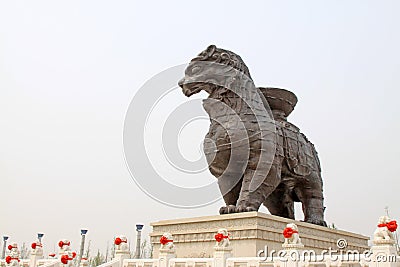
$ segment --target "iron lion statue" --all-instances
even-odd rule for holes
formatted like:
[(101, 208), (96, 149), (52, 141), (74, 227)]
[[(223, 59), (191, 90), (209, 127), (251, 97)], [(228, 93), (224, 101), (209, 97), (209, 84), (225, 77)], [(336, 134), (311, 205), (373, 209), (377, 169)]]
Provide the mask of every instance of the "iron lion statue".
[(209, 96), (203, 100), (203, 107), (210, 117), (210, 127), (204, 141), (204, 151), (211, 174), (218, 179), (218, 184), (226, 205), (220, 208), (220, 214), (257, 211), (263, 203), (273, 215), (294, 219), (294, 202), (301, 202), (304, 215), (304, 221), (313, 224), (327, 226), (324, 220), (323, 185), (319, 160), (314, 146), (300, 131), (298, 127), (287, 121), (287, 117), (293, 110), (298, 98), (291, 92), (283, 89), (256, 87), (252, 79), (248, 68), (240, 56), (230, 51), (212, 45), (191, 60), (185, 71), (185, 77), (178, 82), (185, 96), (189, 97), (201, 91), (207, 92)]

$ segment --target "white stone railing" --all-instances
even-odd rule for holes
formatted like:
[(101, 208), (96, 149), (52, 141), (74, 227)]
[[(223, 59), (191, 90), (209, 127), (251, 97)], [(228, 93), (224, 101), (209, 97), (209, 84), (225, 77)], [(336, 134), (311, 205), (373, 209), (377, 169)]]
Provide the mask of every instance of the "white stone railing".
[(123, 267), (158, 267), (159, 265), (159, 260), (157, 259), (125, 259), (123, 262)]
[[(400, 257), (396, 249), (395, 245), (393, 232), (397, 229), (397, 225), (395, 221), (391, 221), (387, 216), (382, 216), (374, 234), (373, 245), (369, 251), (362, 252), (354, 254), (339, 250), (335, 255), (327, 254), (317, 254), (313, 251), (305, 250), (301, 240), (299, 232), (295, 224), (288, 224), (283, 233), (285, 241), (282, 245), (282, 250), (272, 257), (272, 254), (265, 258), (261, 257), (232, 257), (232, 247), (229, 239), (229, 234), (226, 229), (219, 229), (215, 237), (216, 242), (213, 255), (209, 258), (176, 258), (176, 248), (171, 234), (165, 233), (160, 239), (161, 245), (158, 258), (152, 259), (130, 259), (130, 254), (125, 235), (116, 238), (114, 243), (116, 247), (114, 259), (97, 267), (400, 267)], [(66, 252), (61, 251), (59, 257), (60, 258), (44, 259), (42, 253), (38, 254), (32, 253), (30, 259), (18, 260), (18, 256), (8, 257), (8, 263), (4, 260), (0, 260), (0, 267), (75, 267), (72, 258), (64, 265), (61, 260), (63, 256), (67, 256)], [(14, 247), (14, 255), (19, 255), (16, 244)], [(87, 267), (89, 263), (85, 260), (80, 267)]]
[(119, 258), (115, 258), (117, 259), (114, 259), (108, 262), (106, 262), (100, 265), (97, 266), (100, 267), (121, 267), (121, 260)]
[(60, 267), (60, 265), (62, 265), (59, 259), (41, 259), (37, 261), (37, 266), (34, 267)]
[[(173, 250), (160, 253), (160, 257), (156, 259), (129, 259), (127, 253), (117, 254), (114, 259), (97, 267), (400, 267), (400, 256), (394, 254), (391, 246), (385, 245), (383, 246), (373, 246), (371, 250), (372, 252), (368, 258), (363, 255), (359, 256), (355, 259), (345, 255), (338, 255), (334, 257), (327, 256), (315, 255), (306, 259), (302, 259), (294, 260), (288, 256), (284, 257), (267, 258), (257, 257), (239, 257), (237, 258), (231, 257), (231, 249), (216, 249), (212, 258), (176, 258)], [(57, 259), (38, 259), (36, 267), (66, 267)], [(30, 260), (25, 259), (19, 261), (19, 267), (29, 267)], [(297, 253), (302, 256), (302, 250), (290, 249), (290, 253)], [(4, 260), (0, 260), (0, 267), (9, 267)], [(380, 257), (380, 261), (377, 257)]]
[(171, 258), (169, 262), (169, 267), (213, 267), (215, 264), (215, 259), (213, 258)]
[(226, 263), (226, 267), (245, 267), (249, 266), (254, 267), (264, 267), (275, 266), (274, 262), (269, 259), (270, 258), (266, 259), (267, 260), (257, 257), (242, 257), (238, 258), (228, 258)]
[(57, 259), (39, 259), (38, 258), (37, 263), (35, 267), (57, 267), (60, 266), (56, 264), (60, 264), (59, 260)]

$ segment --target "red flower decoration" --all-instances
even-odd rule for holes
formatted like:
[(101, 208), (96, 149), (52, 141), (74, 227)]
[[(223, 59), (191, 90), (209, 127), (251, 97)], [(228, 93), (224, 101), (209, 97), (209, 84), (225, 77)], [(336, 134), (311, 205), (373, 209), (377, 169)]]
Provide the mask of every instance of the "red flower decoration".
[(36, 243), (32, 243), (31, 246), (32, 249), (36, 249), (37, 245)]
[(116, 237), (114, 241), (115, 245), (120, 245), (122, 241), (121, 238), (117, 237), (117, 239)]
[(393, 221), (391, 221), (387, 223), (387, 227), (390, 232), (393, 232), (397, 230), (397, 223), (394, 219)]
[(56, 254), (54, 253), (49, 254), (50, 257), (55, 257)]
[(18, 260), (16, 261), (20, 262), (19, 258), (14, 258), (10, 256), (7, 256), (6, 259), (5, 258), (7, 264), (8, 264), (12, 261), (10, 260)]
[(387, 223), (379, 224), (378, 223), (378, 227), (387, 227), (387, 229), (391, 232), (393, 232), (397, 230), (397, 222), (394, 220)]
[(67, 256), (69, 255), (62, 255), (61, 258), (61, 262), (64, 264), (68, 264), (68, 260), (69, 260), (71, 259)]
[(72, 258), (75, 258), (76, 256), (76, 252), (72, 252)]
[(162, 245), (165, 245), (170, 242), (173, 242), (173, 240), (169, 240), (166, 236), (163, 235), (162, 237), (161, 235), (160, 242)]
[(214, 237), (217, 242), (221, 242), (223, 239), (228, 238), (229, 240), (229, 236), (225, 236), (221, 233), (217, 233)]
[(13, 246), (12, 245), (8, 245), (8, 250), (12, 250)]
[(66, 243), (62, 242), (64, 241), (59, 241), (58, 245), (61, 249), (64, 245), (68, 245), (69, 247), (70, 243), (71, 242)]
[(294, 233), (298, 233), (298, 231), (291, 229), (293, 228), (286, 227), (283, 231), (283, 236), (286, 238), (291, 238)]
[(221, 242), (223, 238), (223, 234), (219, 233), (215, 235), (215, 239), (217, 242)]

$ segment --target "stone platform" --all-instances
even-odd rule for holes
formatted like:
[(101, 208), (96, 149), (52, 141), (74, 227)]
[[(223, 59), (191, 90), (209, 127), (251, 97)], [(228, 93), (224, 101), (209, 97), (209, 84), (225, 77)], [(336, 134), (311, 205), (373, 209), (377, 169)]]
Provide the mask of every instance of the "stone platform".
[(282, 244), (284, 240), (282, 233), (287, 223), (294, 223), (298, 226), (301, 239), (305, 249), (309, 250), (313, 250), (318, 253), (325, 249), (338, 249), (336, 242), (339, 238), (347, 240), (347, 247), (343, 250), (358, 250), (362, 252), (369, 249), (368, 244), (369, 237), (349, 232), (327, 228), (307, 223), (270, 215), (258, 212), (246, 212), (240, 213), (223, 215), (167, 220), (151, 223), (153, 230), (150, 236), (151, 244), (155, 247), (153, 258), (158, 258), (158, 253), (159, 241), (162, 234), (168, 232), (172, 234), (176, 248), (177, 257), (183, 258), (190, 257), (212, 257), (215, 243), (214, 236), (219, 228), (224, 228), (228, 229), (233, 250), (232, 252), (234, 257), (256, 257), (258, 251), (264, 250), (267, 245), (270, 252), (273, 249), (277, 251), (282, 249)]

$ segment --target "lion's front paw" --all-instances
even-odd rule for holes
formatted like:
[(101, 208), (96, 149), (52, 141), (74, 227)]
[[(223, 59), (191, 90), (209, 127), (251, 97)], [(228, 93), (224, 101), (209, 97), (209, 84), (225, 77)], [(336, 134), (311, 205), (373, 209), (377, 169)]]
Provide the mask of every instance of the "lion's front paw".
[(310, 218), (305, 221), (308, 223), (314, 224), (316, 225), (325, 226), (325, 227), (327, 226), (326, 222), (322, 219), (314, 218)]
[(226, 214), (235, 213), (236, 211), (236, 207), (233, 205), (229, 205), (227, 206), (221, 207), (219, 213), (222, 214)]
[(246, 205), (238, 205), (236, 208), (236, 212), (240, 213), (241, 212), (246, 212), (257, 211), (257, 209), (255, 207)]

